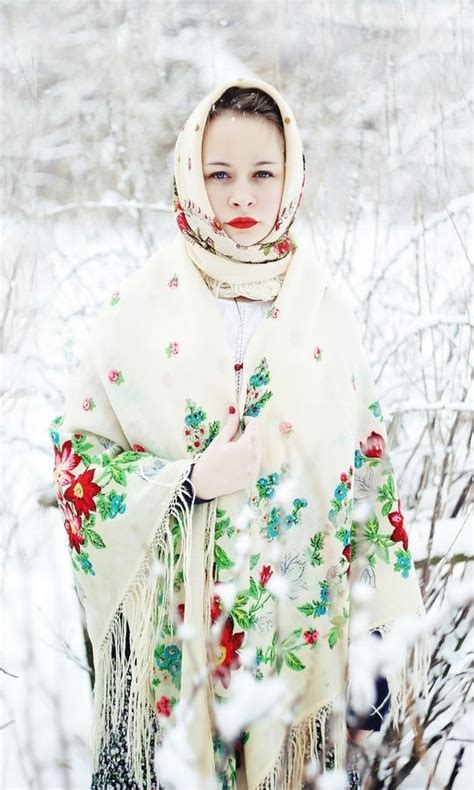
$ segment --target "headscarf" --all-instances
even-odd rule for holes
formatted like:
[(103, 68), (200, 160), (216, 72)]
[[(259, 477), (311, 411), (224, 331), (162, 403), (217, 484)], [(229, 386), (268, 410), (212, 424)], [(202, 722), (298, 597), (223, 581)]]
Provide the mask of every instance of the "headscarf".
[[(366, 635), (376, 629), (386, 638), (405, 620), (413, 651), (386, 651), (385, 670), (392, 700), (387, 725), (397, 725), (426, 686), (428, 644), (420, 629), (425, 611), (411, 555), (409, 531), (390, 455), (387, 428), (352, 306), (339, 292), (310, 244), (297, 239), (290, 254), (262, 263), (263, 248), (257, 244), (245, 249), (246, 262), (225, 257), (240, 254), (234, 242), (209, 229), (210, 214), (200, 176), (187, 169), (187, 155), (198, 165), (201, 127), (214, 101), (234, 82), (225, 82), (201, 101), (181, 132), (176, 176), (180, 205), (194, 234), (213, 238), (215, 253), (180, 231), (119, 286), (96, 318), (83, 359), (68, 383), (63, 413), (50, 425), (55, 457), (54, 482), (94, 654), (94, 766), (124, 714), (127, 672), (131, 677), (126, 750), (139, 786), (151, 787), (153, 765), (147, 751), (154, 723), (159, 725), (159, 747), (155, 770), (164, 787), (211, 787), (215, 770), (230, 788), (235, 780), (234, 734), (224, 727), (223, 716), (237, 698), (248, 702), (238, 710), (249, 790), (295, 790), (303, 785), (306, 762), (313, 760), (325, 771), (329, 754), (334, 768), (344, 766), (347, 743), (345, 712), (350, 681), (349, 638), (357, 628)], [(235, 372), (220, 313), (203, 275), (239, 289), (271, 282), (284, 273), (275, 299), (246, 348), (238, 407), (243, 428), (251, 418), (261, 421), (262, 465), (251, 487), (189, 508), (184, 485), (191, 467), (219, 433), (235, 397)], [(302, 158), (293, 116), (279, 92), (267, 85), (286, 121), (287, 167), (282, 205), (288, 207), (285, 223), (269, 235), (274, 243), (294, 217), (302, 180)], [(238, 85), (262, 87), (261, 80), (237, 80)], [(353, 597), (354, 583), (363, 583), (364, 596)], [(171, 774), (165, 754), (174, 754)]]
[[(305, 160), (301, 139), (292, 110), (276, 89), (262, 80), (240, 78), (221, 85), (201, 100), (180, 130), (175, 148), (174, 204), (178, 226), (184, 236), (189, 255), (215, 293), (230, 298), (239, 295), (264, 301), (274, 298), (279, 291), (293, 252), (296, 247), (296, 242), (290, 231), (301, 201), (305, 179)], [(258, 242), (248, 246), (237, 243), (226, 232), (214, 214), (206, 191), (202, 161), (202, 149), (204, 133), (209, 112), (227, 88), (235, 86), (241, 88), (260, 88), (276, 101), (282, 118), (285, 141), (285, 176), (280, 208), (273, 228), (267, 236)]]

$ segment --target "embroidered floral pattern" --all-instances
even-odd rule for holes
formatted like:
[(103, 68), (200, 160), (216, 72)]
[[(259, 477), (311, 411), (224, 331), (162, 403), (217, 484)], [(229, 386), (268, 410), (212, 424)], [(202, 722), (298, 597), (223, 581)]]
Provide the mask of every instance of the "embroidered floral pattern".
[(265, 318), (271, 318), (275, 319), (278, 318), (280, 312), (280, 308), (272, 306), (268, 310), (265, 315)]
[(234, 633), (234, 623), (232, 617), (227, 617), (220, 635), (218, 648), (214, 657), (212, 669), (213, 676), (220, 680), (225, 689), (229, 687), (231, 671), (237, 669), (241, 666), (240, 656), (238, 651), (241, 646), (245, 636), (243, 631)]
[(221, 508), (217, 508), (216, 513), (216, 517), (214, 541), (214, 566), (215, 578), (218, 578), (218, 574), (220, 570), (226, 570), (233, 567), (235, 563), (230, 558), (224, 548), (217, 542), (225, 536), (230, 539), (235, 532), (235, 528), (230, 524), (230, 520), (225, 510)]
[(313, 351), (313, 356), (316, 361), (321, 361), (322, 357), (322, 349), (318, 346), (316, 346)]
[(104, 522), (126, 512), (126, 491), (118, 492), (117, 487), (126, 488), (128, 475), (135, 471), (138, 459), (142, 457), (140, 453), (128, 451), (122, 452), (118, 445), (102, 437), (95, 439), (79, 433), (61, 443), (60, 427), (63, 423), (63, 416), (59, 416), (51, 422), (50, 433), (54, 448), (54, 466), (53, 475), (56, 498), (62, 513), (64, 526), (68, 539), (73, 567), (87, 574), (96, 575), (87, 547), (96, 550), (107, 548), (98, 528), (98, 520)]
[[(394, 554), (393, 567), (404, 578), (408, 578), (412, 565), (408, 536), (405, 526), (391, 462), (386, 452), (386, 445), (384, 437), (373, 429), (364, 440), (359, 442), (359, 449), (355, 450), (354, 461), (358, 491), (361, 496), (372, 497), (380, 506), (380, 519), (374, 509), (364, 524), (362, 532), (368, 565), (363, 574), (364, 580), (372, 586), (376, 585), (375, 567), (378, 559), (386, 563), (392, 562), (390, 555)], [(353, 524), (354, 529), (349, 540), (344, 537), (344, 546), (351, 542), (351, 548), (346, 551), (346, 557), (351, 563), (361, 542), (361, 537), (357, 537), (357, 524)], [(383, 421), (379, 401), (373, 401), (368, 407), (374, 416)], [(386, 520), (386, 527), (390, 526), (390, 531), (381, 530), (381, 519)], [(393, 548), (398, 543), (402, 543), (403, 548), (393, 552)]]
[(165, 351), (169, 359), (172, 356), (176, 356), (179, 352), (179, 344), (175, 341), (168, 343), (168, 346), (165, 347)]
[(378, 418), (380, 422), (384, 422), (384, 418), (382, 413), (380, 404), (378, 400), (376, 400), (369, 405), (369, 410), (373, 413), (374, 417)]
[(122, 372), (122, 371), (115, 369), (111, 369), (108, 374), (108, 380), (112, 383), (117, 384), (121, 384), (124, 382), (124, 378)]
[(179, 279), (177, 275), (178, 274), (174, 274), (172, 278), (168, 281), (168, 287), (172, 289), (176, 289), (178, 287), (179, 283)]
[(207, 418), (207, 414), (202, 408), (197, 406), (191, 399), (187, 398), (186, 403), (184, 423), (184, 436), (186, 443), (186, 451), (194, 455), (205, 450), (219, 432), (221, 427), (219, 421), (206, 422)]
[(96, 405), (93, 398), (89, 397), (90, 398), (85, 398), (82, 403), (82, 407), (84, 411), (92, 411), (95, 407), (96, 409)]
[(112, 294), (111, 296), (111, 300), (110, 302), (111, 306), (115, 306), (120, 300), (120, 295), (119, 290), (115, 290)]
[(283, 464), (279, 473), (274, 472), (257, 480), (255, 486), (256, 490), (249, 495), (249, 505), (254, 507), (259, 518), (260, 528), (260, 533), (266, 540), (270, 541), (280, 537), (282, 533), (300, 522), (301, 516), (300, 511), (308, 505), (307, 499), (296, 497), (292, 503), (293, 507), (291, 513), (286, 513), (282, 507), (271, 507), (271, 501), (275, 495), (275, 490), (287, 472), (287, 467)]
[(267, 361), (264, 356), (249, 379), (247, 386), (245, 405), (244, 411), (242, 417), (249, 416), (255, 417), (259, 415), (261, 410), (265, 404), (273, 395), (272, 391), (268, 389), (264, 389), (270, 382), (270, 374)]
[(157, 644), (154, 655), (156, 667), (160, 674), (159, 676), (154, 678), (154, 685), (158, 685), (165, 680), (170, 679), (179, 691), (181, 687), (181, 679), (182, 649), (176, 644)]
[(174, 697), (170, 697), (163, 695), (156, 701), (155, 705), (158, 715), (167, 718), (171, 716), (172, 709), (175, 705), (178, 700)]

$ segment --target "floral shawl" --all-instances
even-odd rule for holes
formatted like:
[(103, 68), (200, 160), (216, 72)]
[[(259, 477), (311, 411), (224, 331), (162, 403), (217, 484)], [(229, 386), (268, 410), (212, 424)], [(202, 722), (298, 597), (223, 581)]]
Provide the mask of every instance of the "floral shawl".
[[(223, 786), (232, 787), (236, 777), (227, 759), (226, 737), (216, 724), (244, 672), (259, 689), (278, 678), (284, 691), (285, 713), (273, 705), (263, 720), (250, 717), (242, 735), (249, 790), (290, 790), (302, 786), (306, 760), (319, 760), (318, 732), (325, 748), (333, 747), (336, 767), (344, 765), (347, 738), (345, 718), (348, 684), (348, 649), (355, 581), (366, 584), (366, 632), (379, 628), (383, 635), (404, 615), (423, 616), (424, 608), (410, 552), (409, 534), (389, 453), (386, 425), (351, 305), (338, 291), (311, 245), (288, 231), (301, 197), (304, 168), (300, 139), (288, 104), (272, 86), (255, 79), (219, 85), (196, 109), (178, 138), (175, 203), (179, 232), (122, 283), (96, 317), (83, 358), (68, 382), (63, 414), (52, 421), (55, 490), (69, 542), (69, 550), (93, 648), (95, 671), (93, 744), (95, 760), (123, 712), (125, 675), (131, 670), (130, 713), (127, 724), (128, 752), (139, 786), (151, 787), (152, 767), (147, 760), (144, 778), (139, 763), (156, 715), (162, 744), (176, 721), (183, 725), (199, 787), (214, 787), (210, 779), (216, 770)], [(198, 212), (196, 200), (204, 200), (200, 182), (190, 205), (179, 163), (201, 150), (190, 135), (199, 135), (212, 103), (231, 84), (262, 86), (274, 97), (285, 119), (288, 177), (282, 202), (291, 207), (263, 246), (236, 250), (222, 234), (207, 204)], [(251, 418), (261, 421), (263, 452), (260, 473), (250, 488), (202, 504), (188, 506), (183, 485), (191, 465), (217, 436), (235, 399), (235, 372), (214, 293), (226, 287), (261, 298), (268, 282), (277, 297), (249, 343), (243, 362), (244, 383), (238, 404), (243, 428)], [(403, 666), (388, 676), (391, 699), (389, 722), (395, 724), (426, 681), (427, 644), (420, 638)], [(160, 766), (160, 751), (154, 768), (162, 786), (174, 787)]]

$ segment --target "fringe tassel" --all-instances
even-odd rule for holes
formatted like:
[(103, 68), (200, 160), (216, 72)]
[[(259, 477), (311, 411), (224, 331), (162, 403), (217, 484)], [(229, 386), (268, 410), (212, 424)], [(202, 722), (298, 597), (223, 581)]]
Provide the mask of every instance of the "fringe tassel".
[(217, 503), (217, 499), (213, 499), (207, 506), (207, 517), (204, 535), (204, 570), (205, 574), (204, 583), (204, 621), (206, 637), (209, 637), (210, 631), (210, 610), (211, 592), (213, 584), (214, 543), (215, 533), (215, 526)]
[(291, 727), (280, 750), (278, 757), (271, 771), (258, 785), (254, 790), (295, 790), (302, 787), (306, 779), (305, 772), (308, 765), (316, 766), (320, 773), (326, 771), (326, 760), (330, 751), (333, 756), (333, 769), (339, 769), (345, 765), (347, 752), (347, 730), (345, 716), (345, 704), (341, 698), (337, 698), (312, 714), (302, 722)]
[(231, 299), (240, 296), (261, 301), (270, 301), (276, 298), (280, 291), (285, 275), (281, 274), (265, 281), (258, 282), (240, 283), (230, 284), (222, 280), (218, 280), (201, 270), (201, 274), (208, 287), (216, 298), (218, 297)]
[[(410, 709), (420, 696), (428, 697), (428, 675), (431, 657), (430, 638), (424, 630), (416, 639), (412, 647), (408, 650), (407, 655), (402, 667), (396, 672), (388, 673), (387, 678), (390, 697), (390, 707), (383, 724), (384, 731), (391, 726), (398, 730), (401, 724), (406, 719)], [(394, 621), (370, 628), (370, 631), (380, 631), (382, 635), (390, 633), (394, 625)], [(416, 611), (416, 616), (421, 617), (425, 614), (425, 610), (421, 608)]]
[[(150, 755), (150, 745), (153, 733), (154, 696), (151, 678), (156, 643), (167, 615), (167, 625), (172, 626), (174, 591), (174, 561), (173, 538), (170, 527), (170, 519), (175, 516), (181, 528), (181, 550), (178, 561), (183, 557), (183, 565), (185, 589), (189, 583), (189, 569), (193, 505), (188, 506), (182, 486), (189, 470), (185, 470), (182, 474), (168, 509), (157, 530), (140, 568), (115, 614), (100, 649), (95, 669), (94, 708), (92, 732), (93, 756), (93, 771), (97, 769), (100, 752), (108, 744), (111, 731), (116, 729), (123, 715), (127, 672), (131, 672), (131, 680), (126, 740), (127, 758), (132, 767), (138, 786), (143, 787), (142, 758), (145, 764), (146, 790), (152, 788), (154, 749)], [(161, 576), (155, 576), (153, 566), (157, 559), (163, 566)], [(126, 659), (126, 627), (128, 623), (130, 656)], [(161, 590), (162, 599), (158, 607), (158, 595)], [(112, 658), (112, 646), (115, 650), (115, 662)], [(186, 601), (191, 600), (191, 595), (187, 594)]]

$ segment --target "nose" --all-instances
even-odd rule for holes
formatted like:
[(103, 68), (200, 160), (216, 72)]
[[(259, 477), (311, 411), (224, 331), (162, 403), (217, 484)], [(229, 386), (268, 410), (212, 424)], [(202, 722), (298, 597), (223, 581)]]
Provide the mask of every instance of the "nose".
[(229, 196), (229, 205), (233, 207), (248, 207), (253, 205), (256, 203), (256, 199), (254, 195), (244, 186), (239, 188), (236, 184), (236, 188)]

